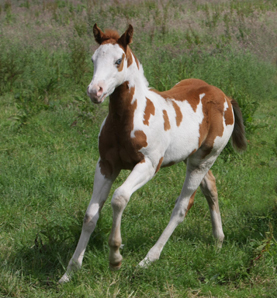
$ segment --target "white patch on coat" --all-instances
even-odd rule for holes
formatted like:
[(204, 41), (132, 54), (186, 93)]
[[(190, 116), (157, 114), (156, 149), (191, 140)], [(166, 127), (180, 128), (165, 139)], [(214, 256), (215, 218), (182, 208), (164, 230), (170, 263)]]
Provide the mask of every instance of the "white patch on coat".
[(202, 99), (205, 95), (205, 93), (203, 93), (199, 95), (200, 101), (200, 103)]
[(224, 106), (224, 113), (228, 108), (228, 103), (225, 97)]

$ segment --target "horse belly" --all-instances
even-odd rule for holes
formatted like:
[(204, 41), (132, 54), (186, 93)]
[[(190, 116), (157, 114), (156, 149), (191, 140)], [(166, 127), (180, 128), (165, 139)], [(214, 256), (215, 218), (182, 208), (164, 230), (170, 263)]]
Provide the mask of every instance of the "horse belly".
[(182, 133), (184, 134), (179, 134), (173, 135), (173, 136), (169, 145), (166, 151), (165, 152), (163, 161), (163, 165), (166, 165), (172, 163), (177, 163), (181, 161), (184, 161), (187, 157), (198, 149), (198, 144), (199, 136), (196, 132), (195, 134), (191, 133), (185, 133), (187, 134)]

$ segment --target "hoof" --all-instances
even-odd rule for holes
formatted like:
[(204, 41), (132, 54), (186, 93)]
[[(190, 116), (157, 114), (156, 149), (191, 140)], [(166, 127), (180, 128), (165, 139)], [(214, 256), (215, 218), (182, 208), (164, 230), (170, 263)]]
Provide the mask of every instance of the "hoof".
[(70, 281), (70, 277), (65, 273), (59, 281), (60, 284), (66, 283)]
[(151, 263), (149, 259), (147, 257), (141, 261), (138, 265), (138, 267), (143, 268), (148, 268), (149, 267)]
[(122, 263), (121, 261), (119, 262), (114, 264), (110, 263), (109, 264), (110, 270), (114, 271), (118, 271), (121, 267)]
[(215, 244), (216, 248), (220, 250), (222, 248), (223, 242), (224, 241), (216, 240)]

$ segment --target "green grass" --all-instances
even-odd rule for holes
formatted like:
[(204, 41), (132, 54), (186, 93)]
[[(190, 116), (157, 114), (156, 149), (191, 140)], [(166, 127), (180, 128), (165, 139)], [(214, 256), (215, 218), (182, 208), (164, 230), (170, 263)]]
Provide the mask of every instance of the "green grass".
[[(40, 3), (40, 1), (5, 1), (0, 10), (0, 197), (0, 297), (275, 297), (277, 293), (276, 267), (277, 263), (277, 96), (277, 77), (275, 44), (277, 6), (271, 1), (216, 1), (205, 5), (183, 1), (156, 2), (152, 1), (118, 3), (94, 1), (56, 1)], [(176, 198), (179, 194), (185, 177), (185, 164), (180, 164), (160, 170), (156, 177), (133, 195), (123, 215), (122, 228), (124, 262), (121, 271), (111, 272), (108, 267), (108, 242), (112, 221), (110, 198), (103, 208), (97, 227), (89, 243), (82, 268), (67, 285), (57, 285), (74, 251), (80, 234), (84, 214), (92, 192), (94, 172), (98, 154), (97, 138), (101, 123), (108, 111), (107, 102), (100, 106), (93, 106), (86, 97), (86, 87), (92, 76), (90, 57), (96, 47), (92, 35), (92, 27), (95, 21), (102, 28), (111, 27), (124, 31), (127, 22), (134, 24), (135, 34), (132, 49), (142, 63), (150, 85), (160, 90), (168, 89), (182, 79), (190, 77), (200, 78), (220, 88), (230, 96), (238, 100), (242, 109), (247, 131), (248, 150), (238, 156), (228, 146), (212, 168), (216, 178), (224, 231), (226, 238), (220, 251), (215, 248), (207, 203), (199, 190), (194, 203), (184, 222), (176, 230), (166, 245), (159, 260), (146, 269), (136, 267), (159, 237), (169, 220)], [(112, 187), (112, 192), (123, 183), (129, 172), (123, 171)]]

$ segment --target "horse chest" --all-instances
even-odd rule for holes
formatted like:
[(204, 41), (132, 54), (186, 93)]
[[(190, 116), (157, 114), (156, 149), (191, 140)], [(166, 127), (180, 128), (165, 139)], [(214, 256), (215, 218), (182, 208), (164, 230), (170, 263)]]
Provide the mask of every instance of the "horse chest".
[(129, 123), (117, 121), (114, 121), (108, 117), (106, 121), (101, 130), (99, 137), (99, 151), (101, 159), (106, 160), (114, 164), (118, 164), (122, 167), (128, 169), (132, 169), (136, 164), (144, 159), (144, 155), (140, 151), (142, 148), (147, 146), (147, 138), (144, 132), (141, 130), (132, 131), (133, 125)]

